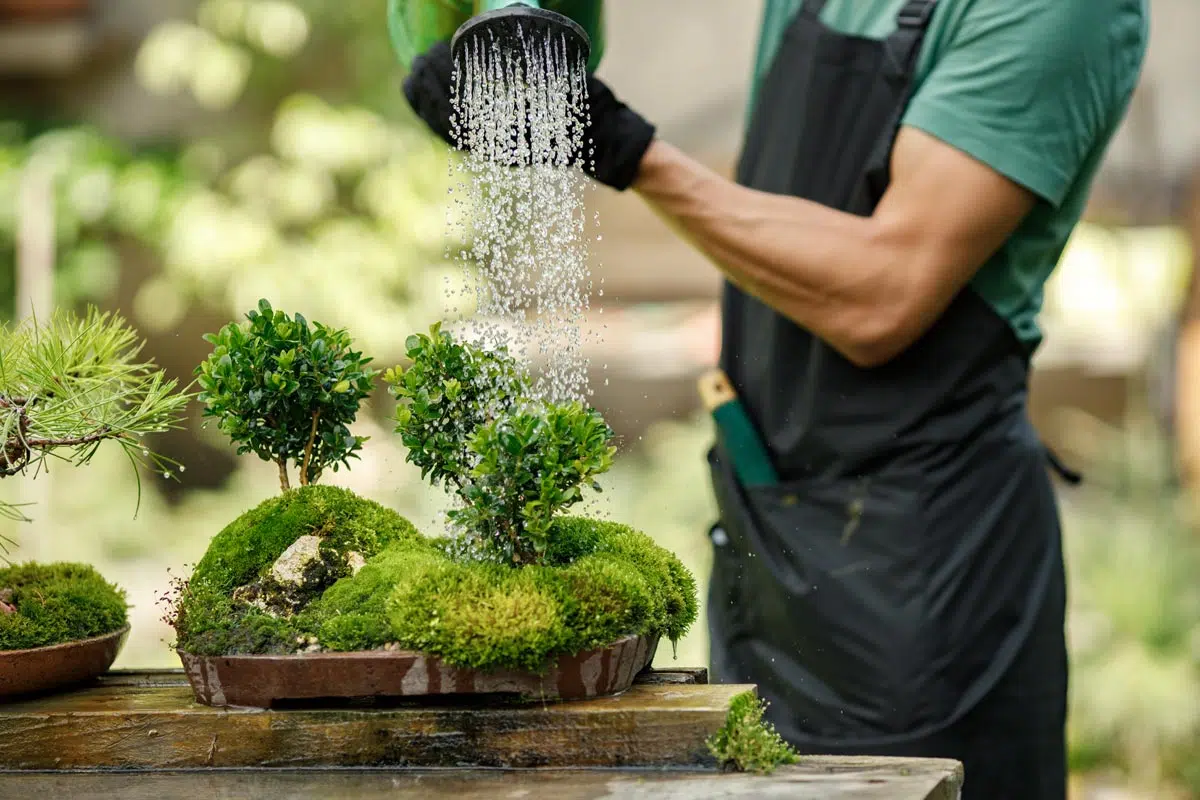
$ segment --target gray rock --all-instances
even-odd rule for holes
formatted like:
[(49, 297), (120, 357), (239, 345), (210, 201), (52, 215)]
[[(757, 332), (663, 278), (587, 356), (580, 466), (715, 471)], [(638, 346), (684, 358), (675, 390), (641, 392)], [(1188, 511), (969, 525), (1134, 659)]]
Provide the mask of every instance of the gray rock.
[(321, 538), (311, 535), (306, 535), (298, 538), (277, 560), (272, 567), (271, 576), (274, 580), (283, 585), (303, 585), (305, 568), (311, 563), (320, 559), (319, 548)]

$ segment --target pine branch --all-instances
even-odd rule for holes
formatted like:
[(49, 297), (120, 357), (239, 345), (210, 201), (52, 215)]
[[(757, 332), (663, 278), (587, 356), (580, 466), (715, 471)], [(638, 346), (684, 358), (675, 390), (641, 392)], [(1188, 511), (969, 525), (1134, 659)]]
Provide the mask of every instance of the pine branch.
[[(159, 367), (139, 357), (143, 346), (135, 331), (119, 316), (90, 309), (82, 316), (60, 311), (43, 324), (31, 319), (13, 328), (0, 328), (0, 469), (0, 477), (15, 475), (62, 451), (76, 467), (89, 463), (102, 442), (117, 441), (136, 464), (148, 464), (158, 468), (171, 462), (151, 452), (140, 443), (146, 436), (175, 428), (191, 395), (177, 391), (177, 381), (167, 379)], [(25, 518), (11, 507), (0, 507), (0, 516)]]

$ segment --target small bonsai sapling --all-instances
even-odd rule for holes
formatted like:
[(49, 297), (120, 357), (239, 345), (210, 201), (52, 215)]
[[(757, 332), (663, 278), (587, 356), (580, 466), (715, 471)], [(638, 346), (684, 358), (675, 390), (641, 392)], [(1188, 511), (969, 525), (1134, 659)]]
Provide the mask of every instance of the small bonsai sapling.
[(427, 335), (413, 335), (407, 340), (408, 370), (391, 369), (384, 379), (400, 402), (396, 412), (396, 429), (409, 451), (408, 460), (421, 468), (423, 475), (457, 494), (463, 506), (448, 513), (453, 523), (515, 564), (540, 563), (548, 547), (553, 518), (583, 499), (582, 487), (601, 488), (594, 478), (610, 469), (615, 448), (611, 444), (613, 433), (599, 413), (578, 403), (554, 404), (533, 397), (528, 377), (503, 349), (492, 351), (456, 342), (436, 324)]
[[(121, 317), (91, 309), (83, 316), (65, 312), (55, 313), (44, 325), (30, 319), (12, 328), (0, 328), (0, 437), (4, 442), (0, 460), (0, 478), (45, 468), (47, 457), (56, 456), (78, 466), (88, 463), (103, 441), (116, 441), (134, 464), (144, 463), (169, 474), (172, 462), (147, 450), (142, 438), (176, 427), (190, 395), (176, 392), (176, 381), (167, 379), (161, 370), (139, 357), (143, 344)], [(17, 506), (0, 504), (0, 514), (16, 520), (26, 519)]]
[(205, 338), (215, 349), (196, 371), (206, 416), (217, 417), (220, 429), (237, 445), (238, 455), (251, 452), (278, 465), (282, 491), (289, 490), (288, 464), (297, 465), (300, 486), (316, 482), (327, 467), (335, 472), (357, 454), (367, 438), (353, 435), (349, 429), (363, 400), (370, 394), (377, 371), (367, 368), (371, 360), (353, 349), (349, 333), (273, 309), (266, 300), (260, 300), (256, 311), (248, 312), (246, 324), (232, 323)]

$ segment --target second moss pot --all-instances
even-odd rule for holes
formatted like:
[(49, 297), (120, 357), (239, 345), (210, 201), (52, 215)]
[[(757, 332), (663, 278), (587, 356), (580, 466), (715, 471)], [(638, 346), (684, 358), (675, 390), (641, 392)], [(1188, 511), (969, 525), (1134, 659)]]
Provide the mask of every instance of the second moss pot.
[(604, 648), (559, 658), (544, 675), (516, 670), (484, 671), (451, 666), (435, 656), (405, 651), (377, 651), (289, 655), (201, 656), (178, 652), (198, 703), (212, 706), (271, 708), (327, 701), (485, 696), (525, 702), (582, 699), (614, 695), (629, 689), (635, 677), (649, 666), (656, 652), (657, 640), (633, 635)]

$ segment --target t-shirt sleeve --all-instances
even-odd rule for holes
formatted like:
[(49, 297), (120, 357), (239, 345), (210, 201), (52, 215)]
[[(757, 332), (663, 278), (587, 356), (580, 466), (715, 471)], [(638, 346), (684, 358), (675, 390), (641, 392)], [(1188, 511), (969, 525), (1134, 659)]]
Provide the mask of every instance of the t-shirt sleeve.
[(1125, 110), (1138, 76), (1145, 48), (1145, 13), (1139, 0), (970, 0), (945, 42), (926, 41), (939, 48), (932, 69), (917, 90), (905, 114), (904, 123), (924, 131), (979, 160), (1058, 207), (1097, 145), (1110, 137)]

